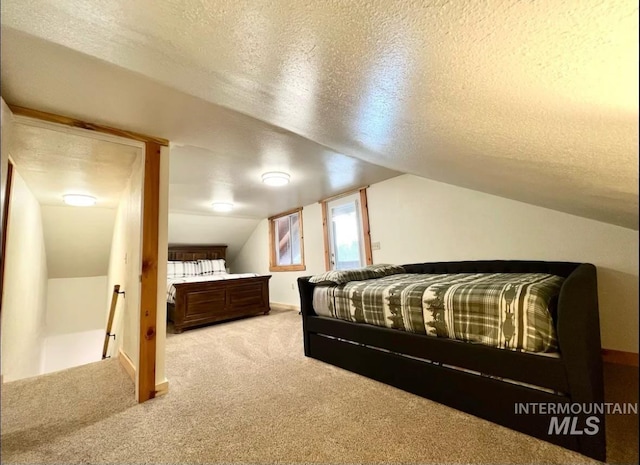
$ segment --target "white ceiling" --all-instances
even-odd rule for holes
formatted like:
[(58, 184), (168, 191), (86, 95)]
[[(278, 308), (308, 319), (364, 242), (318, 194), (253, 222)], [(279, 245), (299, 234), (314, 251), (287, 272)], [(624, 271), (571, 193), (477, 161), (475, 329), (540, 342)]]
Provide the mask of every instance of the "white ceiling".
[[(142, 148), (114, 141), (110, 136), (107, 140), (79, 135), (81, 131), (31, 120), (27, 118), (16, 118), (13, 122), (10, 134), (9, 152), (17, 170), (41, 206), (43, 232), (49, 278), (69, 278), (107, 275), (117, 207), (131, 175), (134, 162), (142, 153)], [(79, 208), (64, 205), (63, 194), (84, 194), (96, 197), (96, 206)]]
[[(253, 194), (248, 180), (273, 163), (288, 167), (293, 175), (308, 170), (301, 183), (291, 187), (283, 204), (331, 190), (330, 173), (358, 170), (339, 163), (319, 172), (320, 158), (346, 155), (382, 166), (632, 228), (638, 229), (638, 4), (630, 0), (540, 1), (467, 1), (393, 2), (382, 0), (268, 2), (231, 0), (206, 1), (192, 0), (86, 2), (82, 1), (2, 0), (2, 95), (8, 102), (80, 117), (168, 138), (180, 146), (175, 151), (195, 161), (192, 186), (181, 177), (172, 179), (172, 191), (184, 199), (207, 186), (213, 191), (196, 198), (207, 203), (219, 194), (203, 177), (230, 179), (234, 202), (255, 204), (260, 199), (269, 206), (281, 199), (257, 188)], [(391, 177), (393, 172), (378, 172), (370, 177), (364, 163), (359, 181)]]
[[(126, 70), (3, 27), (2, 32), (2, 94), (7, 102), (59, 113), (166, 138), (171, 140), (169, 211), (216, 215), (210, 208), (213, 201), (232, 201), (236, 209), (229, 216), (260, 219), (299, 206), (306, 205), (347, 190), (372, 184), (401, 174), (359, 159), (341, 154), (293, 133), (178, 91)], [(274, 170), (286, 171), (291, 174), (291, 184), (284, 188), (270, 188), (262, 184), (260, 177), (263, 172)]]
[(12, 129), (10, 152), (16, 167), (38, 201), (41, 205), (64, 206), (63, 194), (82, 194), (96, 197), (96, 207), (117, 208), (122, 194), (132, 173), (132, 167), (137, 155), (141, 155), (141, 148), (93, 138), (80, 136), (72, 133), (14, 122)]
[(231, 265), (243, 246), (255, 229), (260, 220), (247, 218), (224, 217), (208, 215), (173, 213), (169, 213), (168, 220), (168, 243), (172, 245), (201, 244), (220, 244), (227, 245), (226, 256), (227, 267)]

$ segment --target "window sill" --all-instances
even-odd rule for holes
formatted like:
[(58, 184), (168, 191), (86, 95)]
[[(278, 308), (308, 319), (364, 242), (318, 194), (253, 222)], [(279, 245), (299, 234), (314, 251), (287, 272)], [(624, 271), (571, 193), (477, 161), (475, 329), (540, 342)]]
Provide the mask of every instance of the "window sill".
[(288, 265), (286, 266), (271, 266), (269, 267), (269, 271), (275, 272), (288, 271), (305, 271), (307, 266), (303, 265)]

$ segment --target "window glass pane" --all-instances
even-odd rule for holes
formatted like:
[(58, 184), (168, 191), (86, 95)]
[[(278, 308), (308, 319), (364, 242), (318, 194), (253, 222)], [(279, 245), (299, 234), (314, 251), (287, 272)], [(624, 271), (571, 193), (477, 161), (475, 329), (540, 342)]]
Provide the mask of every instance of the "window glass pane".
[(295, 212), (290, 214), (269, 219), (269, 231), (272, 238), (270, 254), (270, 271), (282, 271), (305, 270), (303, 251), (304, 246), (302, 242), (302, 218), (300, 209)]
[(275, 219), (276, 239), (276, 243), (275, 245), (276, 249), (277, 265), (282, 266), (291, 265), (291, 244), (290, 235), (289, 216), (288, 216)]
[(301, 220), (300, 213), (298, 212), (292, 214), (271, 220), (273, 221), (274, 236), (275, 264), (277, 266), (303, 265), (301, 237)]
[(301, 258), (300, 235), (300, 227), (299, 214), (298, 213), (291, 215), (291, 242), (291, 264), (301, 264), (302, 262)]
[(334, 268), (339, 270), (344, 269), (356, 268), (362, 266), (360, 243), (360, 235), (359, 218), (357, 212), (357, 203), (354, 201), (331, 208), (332, 231)]

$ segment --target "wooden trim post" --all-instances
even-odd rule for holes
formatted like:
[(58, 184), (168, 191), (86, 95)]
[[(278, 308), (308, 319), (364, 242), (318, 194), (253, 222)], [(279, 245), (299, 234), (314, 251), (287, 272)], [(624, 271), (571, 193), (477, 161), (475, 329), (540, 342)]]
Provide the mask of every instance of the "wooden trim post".
[(362, 230), (363, 232), (364, 244), (363, 244), (365, 252), (366, 265), (370, 265), (373, 263), (372, 258), (372, 251), (369, 219), (367, 197), (366, 192), (366, 188), (362, 188), (359, 192), (360, 196), (361, 208)]
[(138, 386), (138, 402), (142, 402), (155, 397), (156, 343), (157, 295), (158, 263), (159, 200), (160, 190), (160, 145), (154, 142), (147, 141), (145, 147), (143, 199), (142, 238), (142, 263), (141, 286), (139, 351)]
[(325, 271), (331, 271), (330, 253), (330, 249), (328, 229), (327, 218), (327, 209), (328, 209), (326, 200), (321, 202), (322, 215), (323, 235), (324, 251)]
[(165, 139), (145, 135), (130, 131), (123, 130), (103, 125), (91, 123), (69, 117), (13, 105), (7, 104), (9, 108), (15, 115), (27, 117), (82, 129), (89, 130), (133, 140), (140, 142), (152, 142), (164, 146), (169, 146), (169, 141)]

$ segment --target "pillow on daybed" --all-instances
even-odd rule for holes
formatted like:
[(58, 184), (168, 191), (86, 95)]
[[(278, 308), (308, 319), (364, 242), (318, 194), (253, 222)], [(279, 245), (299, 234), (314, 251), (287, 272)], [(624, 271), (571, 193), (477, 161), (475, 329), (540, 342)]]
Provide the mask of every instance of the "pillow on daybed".
[(222, 274), (226, 273), (226, 267), (224, 259), (199, 259), (198, 262), (200, 269), (200, 274), (205, 275), (218, 274)]
[(387, 276), (406, 272), (402, 266), (387, 264), (376, 264), (362, 268), (346, 270), (331, 270), (319, 275), (312, 276), (308, 282), (319, 284), (343, 284), (352, 281), (358, 281), (379, 278)]

